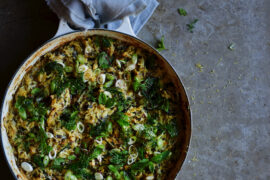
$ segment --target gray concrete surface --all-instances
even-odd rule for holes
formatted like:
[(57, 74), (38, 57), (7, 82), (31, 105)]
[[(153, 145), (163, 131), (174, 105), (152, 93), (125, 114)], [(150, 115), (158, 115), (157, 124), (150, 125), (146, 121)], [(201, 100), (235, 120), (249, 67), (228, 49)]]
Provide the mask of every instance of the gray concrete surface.
[[(146, 25), (139, 34), (140, 38), (154, 45), (161, 36), (165, 35), (165, 44), (168, 49), (161, 53), (174, 65), (186, 88), (191, 104), (193, 127), (192, 139), (187, 158), (177, 178), (187, 180), (191, 179), (200, 180), (252, 180), (256, 179), (265, 180), (270, 179), (270, 59), (270, 0), (160, 0), (160, 5)], [(57, 17), (51, 12), (43, 1), (29, 0), (25, 1), (15, 0), (0, 0), (0, 54), (1, 98), (8, 83), (19, 64), (37, 47), (52, 36), (56, 30), (58, 23)], [(1, 153), (0, 158), (0, 170), (2, 179), (13, 179)], [(192, 34), (186, 30), (186, 25), (196, 18), (199, 19)], [(187, 10), (188, 16), (180, 16), (177, 12), (177, 8), (183, 8)], [(235, 43), (235, 49), (232, 51), (227, 48), (231, 43)], [(203, 66), (201, 70), (196, 67), (197, 62)]]
[[(270, 179), (270, 76), (270, 0), (228, 0), (224, 1), (210, 0), (169, 0), (160, 1), (160, 5), (154, 15), (140, 33), (139, 37), (153, 44), (163, 35), (165, 36), (165, 43), (168, 50), (161, 52), (173, 65), (182, 79), (188, 94), (191, 104), (193, 127), (192, 139), (188, 156), (177, 179), (214, 179), (237, 179), (241, 180)], [(199, 19), (193, 34), (187, 31), (186, 25), (195, 18)], [(188, 11), (188, 16), (180, 16), (177, 12), (177, 8), (184, 8)], [(235, 43), (235, 49), (232, 51), (227, 48), (231, 43)], [(203, 66), (201, 71), (194, 65), (198, 63)]]

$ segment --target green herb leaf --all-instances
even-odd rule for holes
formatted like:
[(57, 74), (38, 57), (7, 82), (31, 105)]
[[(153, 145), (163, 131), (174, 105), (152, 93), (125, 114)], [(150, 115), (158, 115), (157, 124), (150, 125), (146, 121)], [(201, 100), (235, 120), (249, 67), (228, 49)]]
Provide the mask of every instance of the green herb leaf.
[(116, 179), (121, 179), (121, 177), (120, 173), (119, 173), (117, 168), (114, 166), (113, 165), (109, 165), (108, 168), (109, 170), (113, 172)]
[(119, 112), (115, 112), (111, 117), (112, 119), (118, 123), (123, 130), (126, 130), (127, 126), (128, 128), (129, 126), (130, 125), (128, 121), (129, 119), (129, 117), (123, 113), (118, 111)]
[(72, 173), (73, 172), (69, 170), (65, 173), (64, 180), (77, 180), (77, 177)]
[(118, 109), (119, 112), (120, 110), (120, 112), (125, 110), (129, 108), (131, 104), (131, 99), (127, 98), (126, 100), (122, 92), (118, 90), (119, 89), (112, 87), (114, 88), (110, 87), (110, 88), (106, 88), (106, 90), (112, 93), (114, 98), (114, 100)]
[(76, 122), (77, 116), (79, 112), (75, 110), (74, 112), (72, 109), (65, 109), (63, 113), (61, 114), (60, 119), (62, 124), (67, 130), (72, 131), (70, 130), (75, 130), (76, 128)]
[(169, 113), (169, 109), (170, 105), (169, 100), (164, 98), (163, 101), (162, 106), (161, 104), (161, 109), (165, 111), (167, 113)]
[(166, 50), (164, 42), (164, 36), (162, 36), (161, 40), (158, 42), (156, 50), (157, 49), (160, 53), (160, 51), (165, 50)]
[(175, 137), (178, 136), (178, 128), (176, 127), (178, 127), (175, 121), (176, 120), (173, 120), (165, 126), (166, 130), (167, 130), (171, 137)]
[(186, 10), (182, 8), (180, 8), (179, 7), (178, 12), (181, 16), (186, 16), (187, 14)]
[(111, 157), (110, 162), (115, 165), (122, 165), (120, 166), (124, 165), (127, 160), (128, 151), (121, 151), (118, 149), (112, 149), (109, 154)]
[(138, 150), (138, 155), (140, 159), (144, 159), (144, 153), (145, 151), (143, 147), (139, 147)]
[(79, 54), (77, 57), (77, 61), (82, 64), (86, 63), (87, 61), (87, 59), (83, 56), (85, 55)]
[(135, 77), (134, 80), (133, 85), (133, 89), (136, 93), (140, 88), (141, 84), (141, 80), (139, 78)]
[(93, 151), (91, 155), (89, 157), (90, 160), (97, 158), (103, 151), (104, 147), (96, 147)]
[(64, 167), (65, 161), (65, 159), (63, 158), (57, 158), (53, 160), (51, 168), (54, 169), (61, 171)]
[(171, 153), (170, 151), (165, 151), (161, 153), (157, 155), (156, 155), (153, 157), (152, 157), (151, 161), (155, 163), (160, 163), (167, 158), (168, 158)]
[(103, 121), (99, 124), (91, 128), (90, 133), (90, 135), (96, 137), (96, 138), (101, 137), (105, 137), (109, 136), (112, 132), (113, 128), (112, 130), (112, 123), (110, 121), (106, 120), (107, 121)]
[(41, 89), (39, 88), (34, 88), (31, 92), (31, 93), (33, 96), (38, 95), (41, 91)]
[(45, 167), (43, 161), (43, 157), (39, 155), (34, 155), (32, 158), (32, 160), (37, 166), (42, 168)]
[(131, 166), (131, 170), (141, 171), (145, 169), (147, 166), (148, 168), (149, 163), (149, 159), (143, 159), (137, 162)]
[(187, 28), (189, 32), (193, 33), (193, 28), (194, 30), (195, 25), (198, 21), (198, 19), (193, 20), (190, 24), (187, 24)]
[(24, 108), (22, 108), (22, 107), (18, 109), (19, 116), (24, 120), (28, 119), (27, 118), (27, 114)]
[(99, 95), (98, 100), (99, 104), (103, 104), (104, 105), (108, 108), (110, 108), (114, 106), (115, 102), (116, 101), (112, 98), (110, 98), (106, 95), (104, 94), (106, 93), (101, 92)]
[(68, 160), (75, 160), (76, 159), (76, 155), (70, 155), (69, 157), (68, 155)]
[(48, 74), (54, 73), (59, 74), (63, 74), (64, 70), (63, 66), (60, 64), (54, 61), (47, 63), (44, 68), (45, 72)]
[(70, 79), (68, 80), (69, 84), (70, 91), (72, 95), (80, 94), (84, 91), (86, 87), (85, 83), (84, 83), (82, 78), (78, 78), (74, 79)]
[(155, 167), (154, 163), (153, 162), (149, 162), (149, 168), (150, 172), (154, 173)]
[(42, 127), (39, 127), (39, 130), (37, 138), (38, 138), (39, 142), (40, 142), (39, 149), (42, 155), (46, 155), (45, 154), (47, 155), (52, 149), (52, 147), (48, 145), (46, 141), (48, 138), (45, 131)]
[(98, 55), (98, 59), (99, 67), (103, 69), (106, 69), (110, 67), (110, 60), (106, 52), (102, 52)]

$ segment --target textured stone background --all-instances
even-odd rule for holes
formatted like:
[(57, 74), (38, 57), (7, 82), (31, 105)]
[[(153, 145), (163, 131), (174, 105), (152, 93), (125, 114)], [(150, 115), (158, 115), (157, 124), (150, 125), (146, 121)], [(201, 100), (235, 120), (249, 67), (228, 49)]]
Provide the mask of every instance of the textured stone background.
[[(185, 86), (191, 103), (193, 130), (192, 139), (187, 158), (177, 179), (237, 179), (241, 180), (270, 179), (270, 79), (270, 0), (228, 0), (224, 1), (210, 0), (160, 0), (160, 5), (152, 17), (139, 34), (140, 38), (152, 44), (156, 43), (161, 36), (165, 35), (165, 43), (168, 50), (161, 52), (175, 67)], [(8, 82), (18, 66), (36, 47), (52, 37), (57, 28), (57, 18), (46, 6), (45, 1), (27, 0), (23, 1), (17, 0), (0, 0), (0, 49), (1, 59), (0, 63), (1, 88), (0, 92), (2, 97)], [(1, 177), (8, 179), (12, 178), (1, 153), (0, 164)], [(199, 19), (193, 34), (187, 31), (186, 24), (191, 22), (195, 18)], [(187, 10), (188, 16), (179, 16), (176, 10), (181, 7)], [(227, 48), (231, 43), (235, 43), (235, 49), (232, 51)], [(194, 65), (198, 63), (203, 66), (202, 71)]]

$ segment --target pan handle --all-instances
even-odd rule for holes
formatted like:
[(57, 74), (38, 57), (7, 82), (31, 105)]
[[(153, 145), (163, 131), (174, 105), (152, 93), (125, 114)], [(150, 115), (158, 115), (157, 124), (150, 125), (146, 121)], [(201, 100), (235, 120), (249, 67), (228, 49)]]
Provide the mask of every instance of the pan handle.
[(136, 37), (136, 36), (132, 28), (129, 17), (127, 15), (125, 18), (124, 16), (122, 23), (116, 30), (117, 31), (125, 33), (130, 35)]
[[(124, 17), (122, 23), (116, 30), (117, 31), (125, 33), (136, 37), (136, 36), (132, 28), (129, 17)], [(72, 29), (64, 19), (60, 19), (58, 28), (56, 34), (55, 33), (54, 38), (67, 33), (75, 31), (76, 30)]]
[(57, 37), (64, 34), (75, 31), (76, 30), (72, 29), (64, 19), (60, 19), (57, 31), (53, 38)]

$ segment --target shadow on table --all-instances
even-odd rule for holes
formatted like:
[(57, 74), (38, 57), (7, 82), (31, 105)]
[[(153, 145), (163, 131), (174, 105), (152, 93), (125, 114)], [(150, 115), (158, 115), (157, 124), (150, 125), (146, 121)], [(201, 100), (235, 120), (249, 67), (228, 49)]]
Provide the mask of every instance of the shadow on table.
[[(41, 45), (52, 37), (56, 31), (58, 24), (58, 20), (56, 16), (46, 5), (45, 1), (29, 0), (25, 1), (17, 0), (9, 1), (11, 0), (1, 0), (0, 3), (0, 75), (1, 79), (0, 84), (1, 104), (7, 86), (13, 75), (17, 69), (27, 56)], [(5, 159), (1, 148), (0, 157), (1, 166), (0, 170), (2, 179), (13, 179), (13, 178), (7, 164), (5, 163)]]

